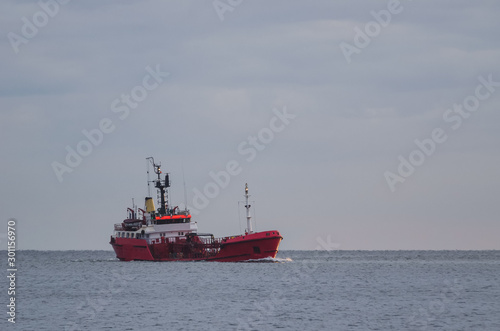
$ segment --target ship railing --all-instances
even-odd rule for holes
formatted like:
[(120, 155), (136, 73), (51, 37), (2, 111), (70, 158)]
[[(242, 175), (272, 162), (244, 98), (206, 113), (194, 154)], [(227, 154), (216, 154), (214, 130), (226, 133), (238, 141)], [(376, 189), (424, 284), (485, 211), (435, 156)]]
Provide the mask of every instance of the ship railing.
[[(197, 238), (200, 240), (191, 243), (195, 246), (194, 247), (201, 245), (206, 249), (214, 249), (218, 250), (221, 244), (221, 240), (220, 239), (208, 238)], [(171, 238), (166, 238), (161, 242), (165, 242), (170, 244), (183, 246), (187, 243), (184, 241), (180, 241), (180, 237), (169, 237)]]
[[(194, 242), (196, 243), (209, 244), (219, 244), (221, 240), (217, 239), (207, 238), (200, 238), (198, 237), (199, 242)], [(177, 243), (181, 240), (185, 240), (185, 238), (181, 237), (163, 237), (162, 242), (173, 243)]]
[(114, 230), (116, 231), (120, 231), (124, 230), (121, 223), (117, 223), (115, 224), (114, 225)]
[(214, 241), (210, 238), (199, 238), (200, 241), (204, 244), (212, 244), (213, 242)]
[[(154, 244), (160, 244), (149, 246), (154, 257), (162, 257), (167, 256), (172, 259), (187, 259), (192, 258), (201, 259), (216, 256), (221, 248), (221, 241), (214, 238), (199, 238), (200, 240), (190, 242), (180, 237), (163, 237), (159, 240), (155, 240)], [(163, 246), (164, 243), (168, 243), (168, 246)]]

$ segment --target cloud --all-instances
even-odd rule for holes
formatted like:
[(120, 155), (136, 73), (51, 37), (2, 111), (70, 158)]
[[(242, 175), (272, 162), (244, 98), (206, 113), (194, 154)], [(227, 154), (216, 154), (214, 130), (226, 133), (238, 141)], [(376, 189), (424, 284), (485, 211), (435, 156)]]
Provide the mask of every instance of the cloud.
[[(478, 76), (491, 74), (499, 82), (498, 4), (494, 1), (477, 4), (465, 1), (436, 3), (401, 2), (404, 8), (348, 65), (338, 44), (353, 42), (356, 27), (361, 28), (388, 4), (367, 2), (355, 5), (321, 0), (313, 3), (245, 1), (221, 21), (210, 2), (183, 1), (178, 3), (85, 1), (66, 4), (16, 55), (6, 37), (0, 45), (3, 66), (0, 81), (1, 172), (6, 175), (0, 197), (4, 218), (15, 217), (20, 221), (23, 248), (50, 249), (109, 249), (107, 242), (113, 223), (120, 222), (131, 196), (141, 202), (145, 192), (145, 157), (153, 156), (172, 170), (175, 196), (182, 199), (181, 171), (184, 167), (188, 191), (206, 184), (210, 171), (218, 171), (231, 159), (243, 160), (237, 145), (269, 124), (273, 109), (285, 107), (298, 118), (272, 141), (252, 163), (242, 163), (243, 171), (197, 219), (205, 231), (224, 236), (238, 231), (236, 205), (243, 184), (249, 181), (259, 207), (259, 228), (277, 228), (289, 238), (314, 237), (317, 229), (343, 237), (342, 248), (498, 248), (498, 242), (483, 243), (479, 234), (499, 231), (491, 220), (498, 212), (490, 197), (498, 195), (496, 170), (491, 166), (498, 155), (498, 92), (494, 93), (402, 187), (398, 194), (390, 194), (382, 173), (397, 166), (398, 155), (407, 155), (414, 147), (414, 140), (428, 136), (434, 127), (443, 125), (442, 113), (474, 92)], [(103, 118), (110, 118), (117, 127), (59, 184), (50, 165), (53, 161), (64, 162), (67, 146), (74, 148), (84, 137), (81, 131), (95, 129)], [(141, 83), (147, 66), (159, 66), (171, 75), (122, 121), (111, 109), (111, 103)], [(41, 8), (35, 3), (11, 1), (2, 3), (0, 25), (5, 36), (10, 32), (21, 33), (22, 17), (30, 19)], [(412, 229), (423, 234), (430, 218), (452, 227), (460, 216), (460, 230), (478, 225), (467, 241), (455, 241), (447, 235), (433, 237), (420, 244), (411, 238)], [(285, 241), (282, 248), (313, 249), (317, 243)], [(36, 237), (54, 227), (62, 240), (49, 242)], [(81, 233), (77, 242), (68, 239), (68, 233)], [(376, 232), (376, 236), (367, 236), (366, 228)]]

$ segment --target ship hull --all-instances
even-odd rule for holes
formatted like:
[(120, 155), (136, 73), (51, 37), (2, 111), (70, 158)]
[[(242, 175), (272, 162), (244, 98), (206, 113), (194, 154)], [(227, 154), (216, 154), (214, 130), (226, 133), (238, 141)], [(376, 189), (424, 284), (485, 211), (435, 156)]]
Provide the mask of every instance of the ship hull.
[(194, 243), (181, 238), (174, 242), (161, 241), (150, 244), (144, 239), (128, 238), (112, 238), (110, 243), (115, 251), (117, 258), (124, 261), (141, 260), (148, 261), (207, 261), (230, 262), (239, 262), (253, 260), (259, 260), (267, 258), (273, 258), (276, 256), (282, 237), (277, 230), (254, 233), (217, 239), (209, 243)]

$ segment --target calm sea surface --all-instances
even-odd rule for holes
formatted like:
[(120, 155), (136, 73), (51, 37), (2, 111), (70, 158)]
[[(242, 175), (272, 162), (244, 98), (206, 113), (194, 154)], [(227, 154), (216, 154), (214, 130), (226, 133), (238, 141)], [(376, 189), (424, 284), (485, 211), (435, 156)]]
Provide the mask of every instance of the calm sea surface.
[[(18, 269), (16, 283), (16, 325), (7, 322), (8, 279), (3, 275), (1, 294), (3, 313), (0, 330), (245, 330), (500, 330), (500, 251), (281, 251), (275, 263), (159, 262), (119, 262), (111, 251), (17, 251)], [(7, 253), (2, 251), (2, 260), (6, 262)], [(5, 262), (3, 274), (8, 275)]]

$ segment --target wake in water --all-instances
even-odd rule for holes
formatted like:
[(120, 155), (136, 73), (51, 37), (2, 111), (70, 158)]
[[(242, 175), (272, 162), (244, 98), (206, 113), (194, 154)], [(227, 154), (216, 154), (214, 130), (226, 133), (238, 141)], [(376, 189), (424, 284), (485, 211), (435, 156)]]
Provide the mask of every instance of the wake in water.
[[(277, 258), (266, 257), (268, 258), (255, 259), (251, 260), (241, 261), (238, 263), (283, 263), (294, 262), (292, 258), (287, 257), (287, 258)], [(107, 263), (112, 262), (123, 262), (118, 259), (114, 257), (113, 258), (109, 258), (97, 259), (93, 258), (85, 259), (73, 259), (69, 261), (71, 262), (103, 262)], [(170, 261), (172, 262), (176, 262), (180, 263), (185, 262), (210, 262), (212, 261), (199, 260), (197, 261)], [(151, 262), (149, 261), (134, 261), (137, 262)]]
[(119, 259), (115, 258), (111, 258), (107, 259), (75, 259), (69, 261), (71, 262), (107, 262), (121, 262)]
[(266, 257), (268, 258), (264, 258), (252, 260), (242, 261), (243, 262), (262, 263), (285, 263), (292, 262), (294, 261), (290, 258), (276, 258)]

